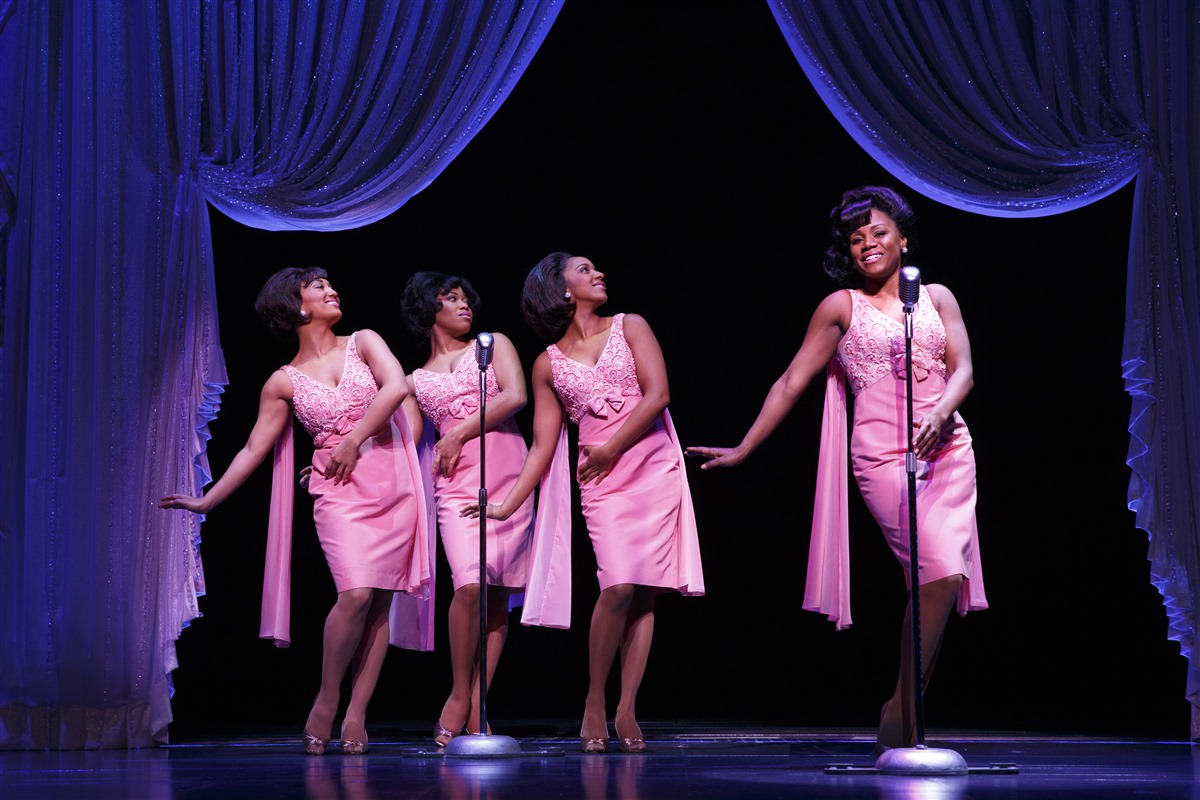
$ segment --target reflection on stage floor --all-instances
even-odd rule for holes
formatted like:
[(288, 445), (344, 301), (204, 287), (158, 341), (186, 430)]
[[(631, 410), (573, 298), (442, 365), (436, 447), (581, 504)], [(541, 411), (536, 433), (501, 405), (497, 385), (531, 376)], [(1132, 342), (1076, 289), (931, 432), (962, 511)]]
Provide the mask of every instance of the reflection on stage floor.
[[(584, 755), (566, 723), (493, 721), (493, 729), (516, 741), (519, 752), (502, 755), (449, 755), (433, 746), (423, 725), (401, 723), (374, 726), (370, 751), (364, 755), (342, 755), (334, 744), (323, 757), (305, 756), (298, 737), (280, 732), (239, 732), (133, 751), (0, 751), (0, 796), (5, 800), (154, 800), (297, 798), (312, 800), (388, 800), (395, 798), (462, 800), (538, 800), (548, 798), (595, 800), (824, 798), (878, 798), (882, 800), (967, 800), (1149, 798), (1200, 800), (1195, 744), (1188, 741), (1125, 740), (989, 732), (927, 731), (925, 748), (957, 752), (968, 774), (881, 772), (873, 751), (873, 731), (835, 731), (693, 723), (643, 723), (650, 752), (640, 755), (619, 753), (614, 740), (607, 755)], [(505, 753), (504, 748), (480, 747), (468, 753)]]

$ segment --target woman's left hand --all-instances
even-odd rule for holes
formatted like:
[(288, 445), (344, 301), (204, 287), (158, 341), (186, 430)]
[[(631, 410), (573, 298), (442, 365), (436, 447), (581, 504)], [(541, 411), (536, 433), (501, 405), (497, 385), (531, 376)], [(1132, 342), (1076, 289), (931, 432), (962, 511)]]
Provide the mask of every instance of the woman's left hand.
[(577, 479), (581, 486), (594, 480), (597, 486), (601, 483), (603, 478), (611, 471), (614, 457), (609, 455), (604, 446), (582, 446), (581, 451), (581, 461), (577, 470)]
[(933, 454), (940, 445), (942, 428), (946, 421), (940, 414), (931, 412), (914, 421), (913, 446), (914, 453), (920, 458), (927, 458)]
[(434, 476), (452, 477), (454, 473), (461, 454), (462, 442), (456, 438), (446, 437), (441, 439), (435, 444), (433, 452), (433, 472)]
[(359, 455), (358, 447), (353, 445), (349, 440), (343, 440), (333, 451), (324, 469), (325, 478), (332, 481), (336, 484), (349, 482), (351, 474), (355, 468)]

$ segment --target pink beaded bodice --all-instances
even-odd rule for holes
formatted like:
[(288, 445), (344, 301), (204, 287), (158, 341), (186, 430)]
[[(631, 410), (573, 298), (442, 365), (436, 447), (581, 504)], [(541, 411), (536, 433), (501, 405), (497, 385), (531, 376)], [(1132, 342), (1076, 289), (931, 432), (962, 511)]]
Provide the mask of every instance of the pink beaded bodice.
[(356, 333), (350, 336), (346, 347), (342, 377), (337, 386), (329, 386), (306, 375), (291, 365), (281, 367), (292, 381), (294, 414), (313, 438), (315, 446), (320, 448), (333, 433), (346, 434), (354, 428), (378, 393), (378, 389), (373, 373), (357, 352)]
[[(850, 290), (852, 309), (850, 326), (838, 344), (837, 356), (855, 396), (890, 372), (903, 381), (906, 377), (904, 324), (891, 318), (874, 307), (859, 290)], [(933, 371), (945, 380), (948, 376), (945, 360), (946, 335), (944, 327), (925, 286), (921, 284), (918, 302), (913, 313), (913, 337), (911, 342), (914, 381), (922, 381)]]
[[(438, 372), (421, 369), (414, 370), (413, 379), (416, 398), (422, 412), (439, 430), (446, 415), (463, 419), (479, 410), (479, 373), (475, 342), (473, 341), (452, 372)], [(486, 373), (485, 386), (486, 399), (490, 401), (499, 393), (494, 367), (489, 365)]]
[(577, 424), (588, 411), (605, 418), (609, 407), (620, 410), (625, 397), (641, 397), (642, 391), (637, 379), (634, 357), (623, 334), (623, 314), (617, 314), (613, 317), (608, 339), (595, 366), (590, 367), (566, 356), (553, 344), (547, 348), (550, 360), (555, 391), (562, 401), (570, 419)]

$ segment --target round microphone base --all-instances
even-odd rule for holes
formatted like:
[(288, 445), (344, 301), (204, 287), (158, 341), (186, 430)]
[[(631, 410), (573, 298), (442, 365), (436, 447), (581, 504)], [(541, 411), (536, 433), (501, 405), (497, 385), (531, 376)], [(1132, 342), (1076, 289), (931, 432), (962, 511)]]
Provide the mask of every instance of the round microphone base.
[(898, 775), (968, 775), (969, 769), (964, 758), (957, 752), (949, 749), (933, 748), (918, 745), (910, 748), (896, 748), (885, 751), (878, 758), (875, 765), (881, 774)]
[(467, 734), (452, 738), (445, 746), (444, 754), (446, 758), (456, 758), (483, 759), (518, 757), (522, 755), (522, 750), (518, 742), (511, 737), (501, 735), (485, 734)]

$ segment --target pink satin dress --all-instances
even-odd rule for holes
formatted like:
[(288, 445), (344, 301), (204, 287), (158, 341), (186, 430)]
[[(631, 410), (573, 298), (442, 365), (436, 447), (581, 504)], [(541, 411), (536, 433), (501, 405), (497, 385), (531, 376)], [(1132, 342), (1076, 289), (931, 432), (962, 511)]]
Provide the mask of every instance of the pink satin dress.
[[(464, 443), (454, 475), (431, 478), (431, 469), (424, 470), (426, 480), (431, 480), (435, 514), (429, 518), (436, 519), (455, 590), (479, 582), (479, 520), (460, 517), (460, 509), (479, 500), (480, 476), (480, 442), (477, 436)], [(473, 341), (451, 373), (415, 369), (412, 374), (416, 399), (427, 422), (426, 433), (444, 433), (480, 410), (480, 374)], [(534, 501), (533, 495), (506, 521), (487, 520), (487, 584), (517, 589), (524, 588), (533, 529)], [(516, 481), (529, 450), (515, 420), (511, 417), (485, 433), (484, 450), (488, 498), (495, 502), (506, 497)], [(500, 393), (493, 366), (485, 372), (485, 399), (490, 400)], [(431, 464), (433, 436), (423, 436), (418, 449), (422, 462)]]
[(282, 367), (293, 382), (295, 415), (314, 440), (313, 469), (308, 488), (314, 502), (314, 518), (318, 536), (338, 591), (364, 587), (408, 591), (421, 582), (413, 580), (412, 571), (417, 534), (419, 494), (412, 474), (395, 451), (403, 446), (388, 425), (365, 441), (348, 483), (336, 485), (326, 479), (323, 472), (334, 449), (357, 424), (378, 392), (374, 376), (358, 353), (354, 333), (347, 342), (342, 379), (337, 386), (329, 386), (307, 376), (289, 364)]
[[(354, 333), (347, 340), (342, 377), (336, 387), (315, 380), (289, 365), (281, 367), (294, 384), (293, 412), (315, 443), (309, 483), (316, 531), (338, 592), (362, 587), (397, 591), (392, 608), (391, 643), (414, 649), (433, 649), (433, 631), (428, 607), (433, 583), (425, 499), (414, 445), (406, 418), (400, 409), (360, 446), (359, 458), (348, 482), (336, 485), (323, 475), (333, 450), (357, 425), (379, 391), (373, 374), (358, 352)], [(290, 424), (276, 445), (271, 514), (265, 575), (261, 637), (274, 638), (281, 647), (290, 640), (289, 621), (292, 496), (295, 482)]]
[[(844, 385), (848, 383), (853, 394), (853, 427), (849, 447), (853, 472), (860, 491), (902, 569), (906, 585), (911, 589), (908, 475), (905, 464), (908, 447), (907, 390), (904, 324), (875, 309), (860, 291), (850, 290), (852, 313), (850, 327), (840, 341), (828, 375), (822, 445), (804, 608), (828, 614), (842, 629), (851, 623), (849, 600), (848, 524), (846, 520), (846, 434)], [(945, 427), (935, 454), (916, 463), (918, 580), (922, 585), (959, 573), (965, 578), (958, 600), (958, 613), (987, 608), (980, 562), (976, 513), (976, 473), (971, 434), (957, 411)], [(930, 410), (945, 391), (948, 373), (945, 361), (946, 331), (924, 285), (913, 313), (913, 420)]]
[[(597, 562), (597, 578), (601, 590), (620, 584), (634, 584), (695, 596), (705, 594), (694, 511), (682, 453), (670, 416), (665, 410), (637, 441), (617, 458), (610, 473), (597, 485), (594, 481), (580, 487), (581, 507)], [(606, 443), (643, 398), (633, 354), (623, 334), (623, 313), (613, 316), (609, 337), (597, 363), (592, 367), (566, 357), (554, 344), (548, 347), (554, 387), (568, 418), (579, 426), (579, 447)], [(570, 517), (564, 502), (568, 489), (565, 426), (550, 474), (543, 478), (535, 545), (535, 554), (522, 622), (561, 628), (569, 624), (569, 553)]]

